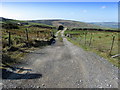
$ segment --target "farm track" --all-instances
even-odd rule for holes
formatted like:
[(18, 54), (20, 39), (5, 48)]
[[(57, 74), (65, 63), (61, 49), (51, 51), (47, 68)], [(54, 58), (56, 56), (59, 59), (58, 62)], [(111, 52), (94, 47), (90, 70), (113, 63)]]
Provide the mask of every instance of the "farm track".
[[(63, 32), (62, 30), (61, 35), (63, 38), (63, 42), (60, 42), (57, 38), (56, 41), (57, 41), (56, 44), (52, 45), (36, 51), (27, 55), (25, 59), (25, 64), (20, 65), (18, 66), (32, 69), (32, 71), (26, 74), (22, 74), (18, 75), (11, 74), (7, 79), (3, 79), (3, 87), (6, 88), (17, 88), (15, 87), (24, 88), (118, 88), (118, 69), (106, 60), (104, 58), (100, 57), (94, 53), (86, 51), (74, 45), (67, 40), (63, 35), (64, 31)], [(35, 73), (41, 75), (41, 77), (37, 78), (29, 75)], [(31, 77), (30, 78), (29, 80), (27, 76)], [(59, 31), (56, 35), (58, 35)]]

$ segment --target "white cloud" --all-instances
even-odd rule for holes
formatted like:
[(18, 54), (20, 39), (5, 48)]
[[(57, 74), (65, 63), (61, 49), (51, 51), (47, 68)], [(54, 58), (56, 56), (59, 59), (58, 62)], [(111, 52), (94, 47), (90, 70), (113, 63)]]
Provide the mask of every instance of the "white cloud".
[(108, 8), (105, 6), (100, 7), (103, 9)]

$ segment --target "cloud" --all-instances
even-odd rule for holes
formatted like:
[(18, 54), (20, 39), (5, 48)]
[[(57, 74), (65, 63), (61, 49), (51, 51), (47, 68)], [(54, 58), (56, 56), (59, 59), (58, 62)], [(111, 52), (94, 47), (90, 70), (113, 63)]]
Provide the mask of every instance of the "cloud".
[(100, 7), (103, 9), (108, 8), (105, 6)]

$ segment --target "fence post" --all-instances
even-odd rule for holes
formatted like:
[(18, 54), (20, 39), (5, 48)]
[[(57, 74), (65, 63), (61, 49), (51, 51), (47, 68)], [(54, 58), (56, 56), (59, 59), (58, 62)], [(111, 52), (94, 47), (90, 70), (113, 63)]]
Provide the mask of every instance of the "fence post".
[(29, 40), (28, 33), (28, 29), (26, 29), (26, 38), (28, 42)]
[(26, 35), (27, 43), (27, 47), (29, 47), (29, 38), (28, 33), (28, 29), (26, 27)]
[(37, 38), (39, 38), (39, 31), (37, 31)]
[(8, 31), (9, 35), (9, 41), (8, 39), (9, 43), (9, 48), (11, 45), (11, 33), (9, 32)]
[(86, 44), (86, 40), (87, 32), (85, 32), (85, 46)]
[(89, 46), (91, 45), (92, 37), (92, 32), (91, 34)]
[(115, 37), (114, 35), (112, 41), (112, 42), (109, 54), (110, 56), (113, 48)]

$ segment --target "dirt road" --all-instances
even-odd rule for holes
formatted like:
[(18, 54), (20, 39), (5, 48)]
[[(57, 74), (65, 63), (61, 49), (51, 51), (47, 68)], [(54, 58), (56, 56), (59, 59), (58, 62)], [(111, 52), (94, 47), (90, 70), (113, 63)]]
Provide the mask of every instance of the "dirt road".
[(3, 87), (6, 88), (14, 88), (18, 87), (25, 88), (118, 88), (118, 69), (106, 60), (104, 58), (100, 57), (94, 53), (86, 51), (74, 45), (68, 41), (67, 40), (63, 35), (64, 31), (61, 32), (63, 38), (63, 42), (61, 42), (57, 39), (56, 38), (57, 41), (55, 45), (48, 46), (42, 49), (36, 51), (27, 55), (25, 59), (26, 63), (23, 65), (19, 65), (29, 69), (33, 70), (26, 74), (12, 74), (8, 77), (10, 78), (3, 79)]

